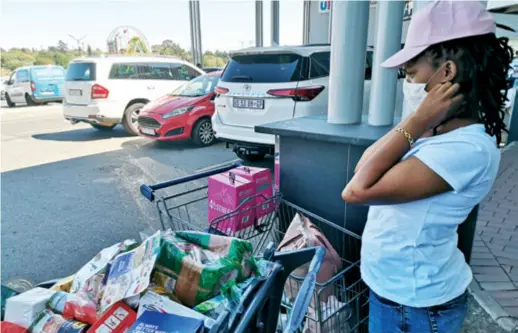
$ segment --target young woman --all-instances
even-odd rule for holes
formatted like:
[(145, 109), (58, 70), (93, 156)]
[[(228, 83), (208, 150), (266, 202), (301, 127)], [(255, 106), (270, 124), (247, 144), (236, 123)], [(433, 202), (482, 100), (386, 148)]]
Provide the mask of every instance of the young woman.
[(382, 64), (386, 67), (404, 67), (406, 74), (404, 92), (406, 101), (413, 112), (385, 136), (368, 149), (359, 162), (354, 176), (343, 191), (342, 198), (349, 203), (371, 205), (362, 241), (362, 277), (371, 290), (369, 332), (460, 333), (466, 310), (466, 291), (473, 275), (457, 245), (457, 227), (490, 190), (497, 174), (500, 158), (499, 146), (505, 126), (503, 121), (507, 87), (506, 75), (513, 54), (505, 39), (495, 37), (495, 20), (478, 1), (435, 1), (415, 13), (410, 24), (404, 48)]

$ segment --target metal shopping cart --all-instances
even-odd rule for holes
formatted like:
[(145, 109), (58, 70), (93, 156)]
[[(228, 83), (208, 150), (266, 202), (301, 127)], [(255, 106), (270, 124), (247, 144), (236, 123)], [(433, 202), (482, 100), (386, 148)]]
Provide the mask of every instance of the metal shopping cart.
[[(254, 245), (255, 255), (269, 260), (275, 263), (275, 271), (254, 291), (247, 291), (250, 297), (244, 306), (247, 310), (240, 315), (240, 320), (233, 324), (225, 322), (231, 314), (218, 318), (218, 324), (225, 328), (220, 332), (290, 332), (303, 331), (307, 333), (366, 333), (368, 329), (368, 289), (360, 278), (359, 261), (360, 237), (353, 233), (286, 200), (279, 194), (256, 201), (257, 195), (244, 200), (237, 209), (214, 219), (208, 223), (208, 185), (207, 177), (233, 169), (240, 165), (236, 163), (153, 185), (142, 185), (140, 190), (143, 196), (156, 204), (161, 224), (163, 229), (204, 231), (209, 233), (222, 234), (220, 224), (234, 221), (249, 210), (258, 209), (260, 205), (272, 205), (276, 208), (270, 213), (255, 220), (253, 226), (225, 235), (248, 240)], [(306, 250), (290, 252), (274, 252), (279, 243), (296, 213), (306, 216), (323, 232), (342, 258), (343, 269), (335, 274), (329, 281), (317, 282), (316, 277), (324, 253), (314, 248)], [(307, 276), (296, 276), (291, 272), (310, 261), (311, 265)], [(243, 208), (250, 201), (259, 203)], [(294, 299), (289, 299), (286, 294), (297, 295)], [(160, 190), (164, 190), (161, 195), (156, 194)]]

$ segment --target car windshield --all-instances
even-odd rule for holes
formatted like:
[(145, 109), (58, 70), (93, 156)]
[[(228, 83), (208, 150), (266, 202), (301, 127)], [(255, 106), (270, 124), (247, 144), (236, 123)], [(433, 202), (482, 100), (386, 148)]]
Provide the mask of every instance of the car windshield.
[(219, 80), (219, 75), (204, 75), (196, 78), (190, 81), (184, 85), (178, 88), (170, 94), (174, 96), (197, 97), (204, 96), (214, 91), (215, 88)]

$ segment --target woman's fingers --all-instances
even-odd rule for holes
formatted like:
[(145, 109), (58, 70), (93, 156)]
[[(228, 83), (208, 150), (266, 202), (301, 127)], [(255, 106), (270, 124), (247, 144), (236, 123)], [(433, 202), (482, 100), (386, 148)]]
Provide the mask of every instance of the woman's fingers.
[(444, 95), (447, 97), (455, 96), (459, 90), (460, 89), (460, 85), (458, 83), (452, 84), (450, 82), (450, 85), (445, 92)]

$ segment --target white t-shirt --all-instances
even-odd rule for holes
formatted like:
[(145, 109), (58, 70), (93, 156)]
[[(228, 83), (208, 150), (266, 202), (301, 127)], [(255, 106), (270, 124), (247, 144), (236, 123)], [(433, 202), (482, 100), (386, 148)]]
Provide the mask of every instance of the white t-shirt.
[(500, 158), (500, 153), (494, 137), (490, 137), (481, 123), (457, 129), (448, 133), (418, 140), (413, 148), (405, 155), (403, 159), (415, 156), (445, 180), (454, 189), (452, 191), (417, 201), (401, 204), (370, 207), (367, 223), (362, 237), (361, 264), (362, 277), (368, 286), (378, 295), (400, 304), (416, 307), (425, 307), (443, 304), (459, 296), (465, 291), (472, 279), (471, 270), (457, 246), (458, 239), (457, 230), (458, 225), (463, 222), (471, 211), (489, 192), (497, 175)]

